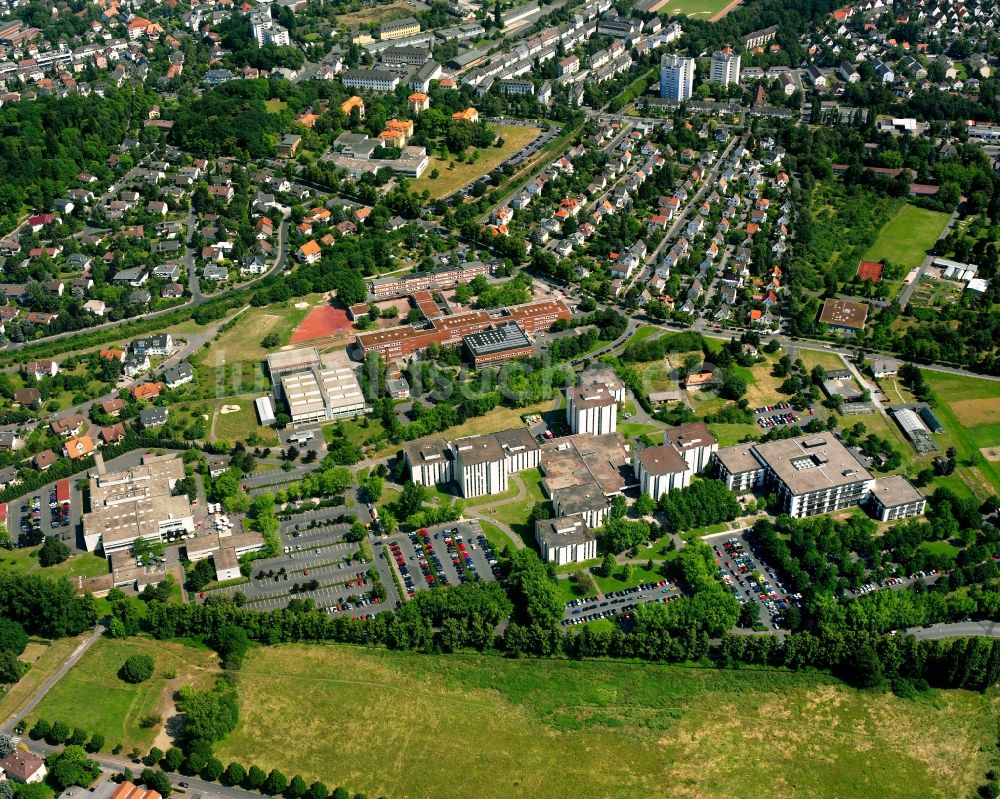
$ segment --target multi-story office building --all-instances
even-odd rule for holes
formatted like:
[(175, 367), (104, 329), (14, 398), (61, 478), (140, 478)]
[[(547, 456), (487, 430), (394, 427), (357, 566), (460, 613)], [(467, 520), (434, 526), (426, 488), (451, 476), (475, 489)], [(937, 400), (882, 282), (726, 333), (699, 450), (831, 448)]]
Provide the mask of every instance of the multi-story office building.
[(552, 504), (557, 516), (580, 516), (590, 528), (595, 529), (601, 527), (608, 518), (610, 511), (610, 504), (600, 484), (594, 478), (579, 484), (551, 491)]
[(744, 443), (720, 449), (714, 453), (713, 460), (716, 465), (719, 479), (723, 481), (729, 489), (738, 494), (749, 492), (758, 487), (763, 482), (764, 470), (761, 464), (753, 454), (754, 443)]
[(595, 435), (602, 435), (615, 432), (617, 425), (617, 414), (618, 404), (614, 395), (604, 387), (598, 386), (587, 389), (579, 387), (567, 390), (567, 421), (573, 434), (588, 433)]
[(696, 67), (695, 59), (673, 55), (663, 55), (661, 59), (660, 76), (660, 98), (683, 102), (692, 96), (694, 75)]
[(454, 476), (453, 467), (454, 455), (446, 441), (440, 437), (407, 442), (403, 444), (404, 459), (409, 469), (412, 482), (418, 485), (427, 486), (439, 484), (444, 485), (450, 483)]
[(669, 444), (677, 451), (687, 464), (690, 470), (696, 474), (704, 472), (710, 465), (712, 456), (718, 449), (717, 441), (704, 422), (690, 422), (667, 430), (664, 434), (664, 443)]
[(597, 540), (582, 516), (568, 516), (559, 518), (540, 520), (535, 523), (535, 535), (543, 561), (559, 565), (582, 562), (597, 558)]
[(370, 69), (351, 69), (344, 72), (341, 77), (343, 85), (350, 88), (385, 93), (394, 91), (399, 83), (399, 77), (394, 73), (382, 70)]

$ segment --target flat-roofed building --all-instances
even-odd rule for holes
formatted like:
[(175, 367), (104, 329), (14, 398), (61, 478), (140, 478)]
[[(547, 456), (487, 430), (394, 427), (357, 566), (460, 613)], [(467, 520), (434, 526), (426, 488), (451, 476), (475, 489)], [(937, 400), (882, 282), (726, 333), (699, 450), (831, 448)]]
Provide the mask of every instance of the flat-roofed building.
[(710, 465), (712, 456), (718, 449), (718, 443), (704, 422), (697, 421), (683, 424), (666, 430), (664, 434), (664, 443), (669, 444), (676, 450), (685, 461), (693, 473), (699, 474), (705, 471)]
[(596, 480), (591, 479), (580, 484), (558, 489), (552, 492), (551, 497), (556, 516), (580, 516), (590, 528), (595, 529), (601, 527), (609, 516), (610, 510), (610, 504), (601, 487)]
[(353, 369), (346, 366), (331, 366), (286, 374), (281, 377), (282, 392), (288, 405), (292, 421), (296, 424), (314, 421), (323, 421), (354, 416), (365, 411), (366, 406), (361, 387)]
[(452, 442), (451, 447), (455, 457), (454, 470), (454, 478), (458, 485), (463, 497), (472, 497), (503, 493), (508, 488), (508, 473), (505, 452), (494, 434), (459, 439)]
[(494, 434), (504, 453), (507, 470), (510, 473), (539, 468), (541, 450), (538, 443), (527, 428), (520, 427), (498, 432)]
[(625, 402), (625, 386), (612, 367), (595, 365), (584, 369), (578, 377), (578, 386), (586, 390), (603, 388), (613, 395), (616, 401), (621, 404)]
[(535, 535), (543, 561), (562, 565), (590, 560), (597, 557), (597, 540), (584, 518), (577, 515), (551, 519), (537, 520), (535, 526)]
[(753, 454), (754, 443), (743, 443), (717, 450), (712, 457), (717, 469), (719, 478), (730, 490), (738, 494), (751, 491), (762, 484), (765, 469)]
[(638, 480), (641, 492), (647, 494), (657, 500), (662, 496), (679, 489), (686, 488), (690, 483), (692, 471), (685, 460), (671, 444), (637, 449), (633, 455), (633, 469)]
[(269, 354), (266, 359), (269, 373), (271, 377), (276, 399), (281, 399), (281, 385), (280, 378), (282, 374), (308, 370), (322, 365), (318, 351), (314, 348), (302, 348), (299, 349), (273, 353)]
[(922, 515), (925, 509), (926, 500), (907, 479), (899, 475), (889, 475), (875, 480), (867, 501), (868, 510), (878, 520), (884, 522)]
[(542, 486), (549, 497), (558, 489), (581, 484), (595, 479), (606, 496), (618, 494), (635, 483), (629, 452), (629, 444), (619, 432), (599, 436), (583, 434), (564, 437), (544, 443), (541, 447), (540, 468), (544, 477)]
[(442, 438), (429, 438), (404, 443), (402, 448), (405, 462), (409, 469), (412, 482), (421, 486), (446, 485), (454, 479), (453, 465), (454, 455), (447, 442)]
[(270, 398), (267, 396), (262, 396), (255, 399), (255, 406), (261, 426), (268, 426), (274, 424), (276, 420)]
[(829, 298), (824, 303), (819, 319), (820, 323), (840, 332), (855, 333), (864, 329), (868, 312), (868, 304), (843, 299)]
[(603, 386), (598, 386), (585, 389), (581, 387), (572, 388), (567, 391), (567, 421), (573, 434), (586, 433), (601, 435), (615, 432), (617, 428), (617, 413), (618, 407), (616, 397)]
[(87, 550), (94, 551), (100, 546), (107, 557), (117, 551), (129, 549), (135, 540), (163, 541), (171, 535), (191, 533), (195, 528), (190, 502), (185, 494), (172, 496), (173, 486), (185, 476), (183, 462), (174, 456), (162, 457), (145, 455), (140, 465), (124, 471), (90, 475), (91, 511), (83, 516), (84, 539)]
[(782, 504), (783, 511), (793, 517), (800, 518), (839, 510), (860, 505), (871, 489), (874, 478), (832, 433), (824, 432), (794, 438), (755, 444), (751, 452), (764, 468), (764, 481), (766, 490), (776, 493)]
[(517, 358), (531, 357), (533, 350), (532, 344), (522, 329), (514, 322), (505, 324), (463, 337), (462, 341), (476, 367)]

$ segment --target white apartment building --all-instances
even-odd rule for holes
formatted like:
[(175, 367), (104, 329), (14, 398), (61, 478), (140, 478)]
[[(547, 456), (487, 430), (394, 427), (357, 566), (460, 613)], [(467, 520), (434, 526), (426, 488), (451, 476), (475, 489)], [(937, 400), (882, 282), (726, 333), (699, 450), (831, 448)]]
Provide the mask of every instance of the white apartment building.
[(472, 497), (503, 493), (508, 486), (507, 456), (494, 434), (474, 437), (464, 438), (452, 442), (451, 446), (454, 457), (454, 478), (458, 485), (463, 497)]
[(567, 390), (567, 421), (573, 434), (584, 433), (599, 435), (616, 432), (617, 426), (617, 399), (605, 386), (595, 386), (588, 388), (577, 387)]
[(710, 82), (725, 85), (738, 84), (740, 79), (741, 56), (730, 47), (726, 47), (722, 50), (714, 52), (711, 59)]
[(693, 473), (698, 474), (707, 470), (711, 462), (712, 456), (718, 449), (717, 441), (703, 422), (693, 422), (680, 425), (664, 432), (664, 442), (671, 445), (679, 453)]
[(693, 89), (693, 80), (696, 67), (695, 59), (673, 55), (663, 55), (661, 59), (660, 76), (660, 98), (678, 101), (688, 100), (692, 95)]
[(580, 484), (557, 489), (551, 491), (551, 499), (557, 517), (574, 516), (580, 516), (591, 529), (600, 528), (610, 515), (610, 504), (599, 483), (593, 478)]
[(925, 509), (926, 501), (908, 480), (900, 475), (891, 475), (875, 480), (867, 501), (869, 513), (880, 521), (885, 522), (922, 515)]
[(352, 69), (345, 70), (341, 77), (343, 85), (350, 88), (385, 93), (394, 91), (399, 83), (399, 79), (397, 75), (389, 71), (370, 69)]

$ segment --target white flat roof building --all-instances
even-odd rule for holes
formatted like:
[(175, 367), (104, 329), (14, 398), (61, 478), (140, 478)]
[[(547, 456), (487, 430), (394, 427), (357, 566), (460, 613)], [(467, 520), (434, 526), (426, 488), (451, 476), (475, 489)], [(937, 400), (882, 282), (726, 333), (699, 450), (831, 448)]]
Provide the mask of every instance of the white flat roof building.
[(91, 511), (83, 516), (84, 538), (87, 550), (94, 551), (100, 545), (105, 555), (130, 548), (136, 539), (141, 538), (153, 541), (161, 541), (172, 533), (188, 533), (194, 531), (194, 522), (190, 503), (186, 495), (172, 496), (174, 484), (185, 477), (183, 462), (174, 456), (160, 458), (147, 454), (140, 465), (124, 471), (90, 475)]
[(604, 386), (599, 385), (586, 388), (580, 387), (567, 390), (567, 421), (573, 434), (588, 433), (595, 435), (602, 435), (616, 432), (618, 403), (614, 395)]
[(535, 525), (535, 535), (543, 561), (563, 565), (570, 563), (577, 563), (597, 558), (597, 540), (582, 516), (574, 515), (554, 519), (538, 520)]

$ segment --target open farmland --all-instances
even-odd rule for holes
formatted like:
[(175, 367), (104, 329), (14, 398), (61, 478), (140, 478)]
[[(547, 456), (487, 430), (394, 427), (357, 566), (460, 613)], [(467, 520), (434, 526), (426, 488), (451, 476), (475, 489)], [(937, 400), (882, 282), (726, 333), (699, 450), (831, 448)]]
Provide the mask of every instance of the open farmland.
[(241, 725), (217, 750), (220, 758), (336, 782), (352, 790), (402, 799), (421, 797), (577, 797), (612, 796), (735, 797), (765, 795), (817, 799), (852, 796), (907, 797), (968, 796), (986, 765), (979, 747), (995, 743), (996, 697), (943, 691), (930, 700), (902, 701), (890, 695), (854, 691), (823, 675), (691, 669), (627, 663), (512, 660), (471, 655), (433, 656), (345, 647), (288, 645), (254, 650), (239, 677)]

